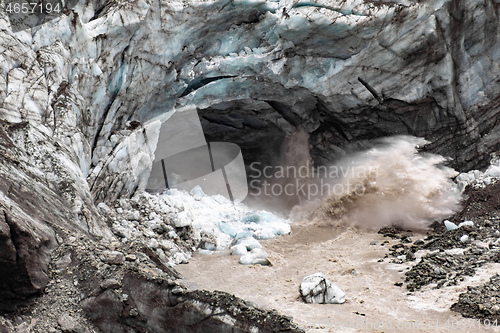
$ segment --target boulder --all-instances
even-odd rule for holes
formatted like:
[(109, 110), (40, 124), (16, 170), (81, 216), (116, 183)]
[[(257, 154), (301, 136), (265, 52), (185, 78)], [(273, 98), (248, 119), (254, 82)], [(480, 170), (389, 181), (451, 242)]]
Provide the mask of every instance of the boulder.
[(301, 283), (300, 288), (300, 292), (303, 298), (306, 303), (335, 304), (341, 304), (345, 302), (345, 295), (344, 291), (329, 281), (323, 273), (317, 273), (305, 277)]

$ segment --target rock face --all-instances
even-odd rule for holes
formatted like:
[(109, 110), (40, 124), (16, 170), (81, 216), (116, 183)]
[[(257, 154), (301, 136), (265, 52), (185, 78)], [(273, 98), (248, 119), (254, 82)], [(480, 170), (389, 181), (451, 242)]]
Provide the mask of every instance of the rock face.
[(335, 304), (341, 304), (345, 302), (345, 293), (340, 288), (333, 284), (326, 277), (323, 273), (316, 273), (308, 276), (306, 276), (303, 280), (300, 286), (300, 292), (303, 298), (306, 303)]
[(0, 189), (2, 198), (0, 202), (0, 300), (0, 310), (11, 310), (41, 292), (50, 279), (47, 266), (50, 260), (50, 254), (58, 245), (54, 228), (58, 228), (62, 233), (77, 232), (85, 233), (89, 226), (80, 224), (76, 214), (72, 212), (60, 194), (51, 189), (47, 183), (32, 165), (26, 164), (27, 156), (10, 139), (4, 128), (0, 128), (0, 152), (2, 159), (0, 166)]

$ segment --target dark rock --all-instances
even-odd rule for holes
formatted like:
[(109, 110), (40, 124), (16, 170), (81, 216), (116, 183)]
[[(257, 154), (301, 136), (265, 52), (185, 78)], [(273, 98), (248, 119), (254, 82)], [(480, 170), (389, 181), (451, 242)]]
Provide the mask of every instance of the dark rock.
[(68, 267), (71, 262), (71, 253), (69, 252), (62, 256), (61, 258), (57, 259), (55, 263), (56, 269), (60, 272), (61, 272)]
[(416, 246), (419, 246), (424, 244), (425, 242), (421, 239), (420, 239), (414, 242), (415, 247)]
[(127, 332), (127, 325), (122, 323), (121, 317), (124, 309), (124, 305), (119, 297), (110, 288), (101, 293), (96, 297), (85, 298), (82, 302), (82, 307), (90, 321), (94, 323), (102, 332)]
[(401, 242), (404, 243), (411, 243), (412, 241), (412, 239), (408, 237), (405, 237), (401, 239)]
[[(150, 281), (135, 274), (127, 274), (123, 281), (123, 289), (131, 296), (124, 309), (122, 320), (130, 327), (138, 328), (144, 326), (154, 331), (171, 332), (198, 332), (202, 333), (219, 332), (248, 332), (252, 326), (262, 331), (279, 331), (300, 332), (292, 327), (291, 320), (276, 315), (271, 311), (262, 311), (227, 293), (203, 291), (198, 290), (185, 292), (181, 295), (174, 295), (173, 288), (154, 281)], [(103, 315), (92, 320), (100, 327), (106, 327), (117, 319), (109, 316)], [(220, 313), (224, 313), (237, 321), (234, 325)], [(100, 303), (106, 299), (95, 299), (91, 303)], [(113, 297), (112, 302), (118, 304), (117, 299)], [(120, 305), (113, 305), (118, 310)]]
[(500, 320), (500, 308), (498, 305), (498, 301), (500, 298), (500, 276), (497, 274), (490, 278), (490, 280), (484, 284), (476, 287), (469, 287), (466, 292), (459, 295), (459, 300), (451, 306), (451, 310), (458, 312), (467, 318), (474, 318), (479, 319), (486, 327), (496, 323), (497, 327)]
[[(498, 194), (500, 191), (500, 181), (494, 184), (481, 189), (476, 189), (470, 186), (467, 186), (464, 192), (467, 198), (463, 203), (463, 209), (452, 217), (448, 219), (453, 222), (461, 222), (467, 220), (474, 220), (476, 226), (478, 218), (483, 219), (482, 225), (491, 227), (492, 223), (485, 213), (500, 212), (500, 200), (498, 200)], [(486, 225), (483, 221), (488, 221)]]
[(384, 235), (384, 237), (389, 237), (395, 239), (402, 239), (406, 238), (409, 233), (409, 230), (404, 229), (400, 226), (394, 225), (395, 226), (384, 227), (379, 230), (378, 233)]
[[(17, 169), (18, 165), (9, 160), (4, 160), (0, 165), (0, 191), (4, 200), (0, 201), (0, 310), (13, 310), (17, 305), (21, 304), (42, 291), (49, 279), (47, 265), (50, 260), (50, 253), (57, 245), (54, 231), (50, 225), (68, 226), (68, 224), (63, 218), (64, 214), (69, 214), (59, 196), (48, 188), (27, 171)], [(0, 127), (0, 154), (13, 153), (15, 149), (12, 143), (7, 137), (4, 131)]]
[(102, 261), (109, 264), (120, 265), (124, 263), (125, 261), (125, 256), (122, 252), (116, 251), (104, 251), (101, 256)]
[(100, 287), (105, 290), (108, 289), (116, 289), (121, 287), (121, 284), (118, 280), (114, 279), (108, 279), (101, 282)]
[(58, 323), (61, 329), (64, 333), (81, 333), (85, 332), (85, 331), (82, 326), (78, 321), (79, 320), (70, 315), (66, 313), (65, 314), (64, 314), (58, 319)]

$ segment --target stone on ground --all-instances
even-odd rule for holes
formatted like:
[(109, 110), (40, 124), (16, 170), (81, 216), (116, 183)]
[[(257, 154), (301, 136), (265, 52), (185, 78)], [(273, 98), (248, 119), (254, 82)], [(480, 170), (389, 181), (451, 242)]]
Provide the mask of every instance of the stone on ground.
[(335, 304), (341, 304), (345, 302), (345, 295), (344, 291), (329, 281), (323, 273), (315, 273), (315, 274), (307, 276), (304, 278), (300, 286), (300, 292), (303, 298), (306, 303)]

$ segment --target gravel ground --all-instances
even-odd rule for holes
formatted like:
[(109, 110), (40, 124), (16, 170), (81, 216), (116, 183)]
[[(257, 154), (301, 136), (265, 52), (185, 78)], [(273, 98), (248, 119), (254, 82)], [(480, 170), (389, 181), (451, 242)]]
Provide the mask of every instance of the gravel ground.
[[(413, 292), (429, 285), (437, 289), (455, 285), (463, 281), (465, 276), (474, 276), (478, 268), (490, 263), (500, 263), (500, 181), (485, 187), (468, 186), (464, 192), (466, 199), (463, 204), (463, 209), (447, 220), (458, 224), (465, 221), (474, 221), (472, 226), (466, 225), (456, 229), (448, 231), (442, 222), (435, 222), (427, 236), (423, 239), (413, 241), (411, 232), (395, 227), (382, 229), (378, 232), (389, 238), (401, 240), (396, 244), (390, 247), (390, 252), (387, 256), (395, 263), (411, 262), (422, 258), (405, 273), (404, 282), (408, 291)], [(500, 316), (500, 278), (495, 272), (491, 272), (491, 280), (482, 285), (473, 287), (468, 287), (466, 292), (460, 295), (458, 302), (450, 305), (452, 310), (461, 313), (464, 317), (478, 319), (486, 325), (496, 322)]]

